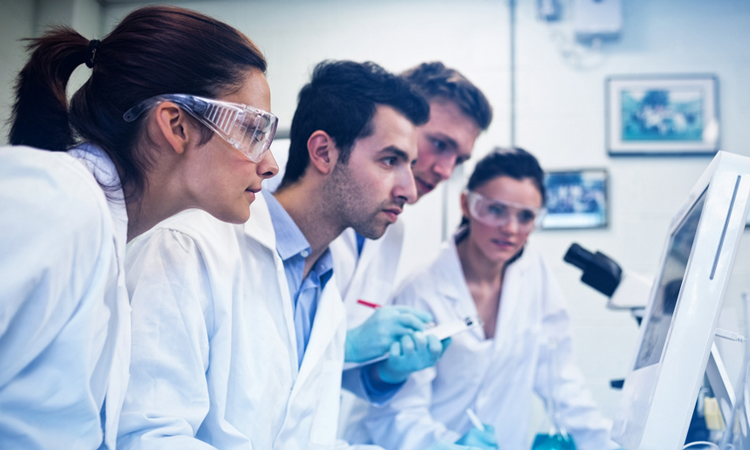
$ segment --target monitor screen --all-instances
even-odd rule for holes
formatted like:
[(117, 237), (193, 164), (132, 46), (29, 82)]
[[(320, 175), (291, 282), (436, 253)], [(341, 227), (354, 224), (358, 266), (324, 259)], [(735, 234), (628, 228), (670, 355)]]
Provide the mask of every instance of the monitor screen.
[(665, 260), (654, 304), (647, 322), (641, 346), (638, 353), (634, 369), (635, 370), (660, 362), (674, 315), (682, 282), (686, 272), (688, 263), (696, 234), (700, 217), (704, 206), (706, 192), (705, 190), (691, 208), (670, 238), (669, 250)]

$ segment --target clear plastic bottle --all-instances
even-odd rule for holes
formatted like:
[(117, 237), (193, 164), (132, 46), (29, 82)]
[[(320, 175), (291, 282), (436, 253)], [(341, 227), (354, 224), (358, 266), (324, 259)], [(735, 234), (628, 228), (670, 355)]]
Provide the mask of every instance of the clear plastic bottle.
[(559, 414), (556, 396), (558, 385), (559, 367), (557, 350), (558, 344), (555, 339), (549, 338), (546, 347), (548, 354), (547, 356), (550, 362), (548, 366), (549, 373), (548, 376), (548, 392), (546, 405), (546, 418), (539, 431), (536, 435), (532, 445), (532, 450), (577, 450), (572, 437), (567, 432), (559, 419)]

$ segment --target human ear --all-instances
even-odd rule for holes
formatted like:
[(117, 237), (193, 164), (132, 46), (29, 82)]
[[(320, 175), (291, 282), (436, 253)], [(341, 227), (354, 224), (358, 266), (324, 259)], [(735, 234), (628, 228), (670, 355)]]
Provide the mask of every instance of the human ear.
[(470, 216), (468, 201), (468, 196), (466, 192), (462, 192), (461, 194), (460, 201), (461, 208), (463, 216), (464, 217), (469, 218)]
[(307, 147), (311, 165), (315, 167), (320, 173), (325, 174), (331, 173), (338, 159), (339, 153), (334, 141), (325, 131), (317, 130), (308, 138)]
[(194, 130), (192, 125), (189, 121), (185, 112), (172, 102), (162, 102), (156, 106), (153, 117), (158, 129), (173, 151), (178, 154), (182, 154), (186, 149), (191, 141), (191, 134)]

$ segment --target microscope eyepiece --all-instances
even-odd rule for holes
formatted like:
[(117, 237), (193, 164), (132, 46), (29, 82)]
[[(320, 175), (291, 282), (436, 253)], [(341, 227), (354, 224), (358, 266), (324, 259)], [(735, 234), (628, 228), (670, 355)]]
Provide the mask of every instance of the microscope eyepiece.
[(564, 256), (564, 261), (573, 265), (584, 271), (592, 264), (594, 264), (594, 254), (585, 249), (576, 243), (573, 243)]
[(569, 263), (579, 268), (583, 271), (581, 281), (602, 293), (608, 297), (612, 295), (619, 284), (622, 276), (622, 268), (610, 258), (600, 252), (593, 253), (587, 250), (576, 243), (573, 243), (564, 256), (564, 261)]

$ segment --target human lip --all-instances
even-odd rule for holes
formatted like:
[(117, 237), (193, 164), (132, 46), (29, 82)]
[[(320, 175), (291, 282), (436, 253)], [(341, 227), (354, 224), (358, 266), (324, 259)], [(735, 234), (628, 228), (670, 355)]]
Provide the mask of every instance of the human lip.
[(259, 186), (258, 188), (248, 187), (245, 191), (246, 194), (249, 198), (251, 202), (255, 200), (256, 194), (262, 190)]
[(402, 211), (402, 209), (398, 208), (390, 208), (392, 209), (387, 209), (383, 210), (383, 211), (392, 223), (397, 221), (398, 214), (399, 215)]
[(512, 242), (507, 240), (501, 239), (491, 239), (491, 242), (496, 246), (502, 249), (510, 249), (514, 248), (515, 244)]
[(423, 193), (427, 193), (429, 192), (435, 188), (435, 185), (430, 184), (418, 177), (414, 177), (417, 184), (421, 191), (425, 192)]

